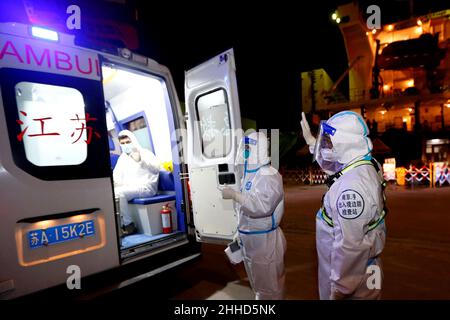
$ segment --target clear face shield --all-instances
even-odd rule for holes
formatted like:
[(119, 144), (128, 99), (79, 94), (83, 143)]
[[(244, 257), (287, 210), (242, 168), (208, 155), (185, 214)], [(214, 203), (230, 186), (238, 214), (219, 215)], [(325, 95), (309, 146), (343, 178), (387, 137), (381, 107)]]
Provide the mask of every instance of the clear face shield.
[(323, 170), (326, 173), (330, 175), (340, 171), (343, 167), (345, 165), (339, 162), (339, 157), (333, 145), (331, 137), (336, 133), (336, 129), (326, 123), (326, 121), (321, 121), (320, 126), (320, 130), (317, 138), (316, 143), (314, 150), (313, 161), (316, 161)]
[[(258, 159), (251, 153), (256, 152), (257, 141), (246, 136), (242, 140), (238, 148), (238, 149), (235, 161), (235, 165), (239, 167), (242, 167), (242, 169), (250, 164), (255, 164), (257, 163), (253, 163)], [(252, 145), (253, 147), (254, 150), (252, 150)]]
[(251, 149), (251, 145), (255, 146), (256, 148), (257, 142), (257, 141), (248, 137), (244, 137), (244, 147), (243, 156), (246, 161), (250, 156)]

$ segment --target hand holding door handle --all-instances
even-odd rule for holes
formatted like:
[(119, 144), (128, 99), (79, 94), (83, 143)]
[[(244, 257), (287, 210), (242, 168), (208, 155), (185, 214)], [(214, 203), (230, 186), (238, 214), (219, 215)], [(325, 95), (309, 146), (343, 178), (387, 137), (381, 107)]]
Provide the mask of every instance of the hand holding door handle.
[(222, 189), (218, 189), (222, 191), (222, 198), (225, 199), (231, 199), (241, 204), (242, 204), (244, 200), (244, 196), (239, 192), (235, 191), (234, 189), (229, 187), (226, 184)]
[(221, 191), (222, 191), (222, 198), (225, 199), (234, 199), (234, 195), (236, 192), (236, 191), (229, 187), (225, 186)]

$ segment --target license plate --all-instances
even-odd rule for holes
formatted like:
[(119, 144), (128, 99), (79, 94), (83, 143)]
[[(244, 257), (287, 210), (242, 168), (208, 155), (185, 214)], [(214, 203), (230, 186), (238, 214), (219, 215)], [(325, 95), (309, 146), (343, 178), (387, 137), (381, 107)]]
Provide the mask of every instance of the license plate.
[(94, 220), (90, 220), (81, 222), (63, 225), (52, 227), (45, 229), (39, 229), (33, 230), (28, 232), (28, 237), (30, 248), (34, 249), (39, 247), (46, 246), (54, 244), (78, 239), (89, 236), (93, 236), (95, 233)]

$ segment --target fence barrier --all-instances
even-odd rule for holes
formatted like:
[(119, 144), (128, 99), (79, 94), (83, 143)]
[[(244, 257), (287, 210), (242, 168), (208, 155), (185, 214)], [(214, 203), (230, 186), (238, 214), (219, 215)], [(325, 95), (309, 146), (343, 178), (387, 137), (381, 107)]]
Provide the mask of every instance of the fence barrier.
[(318, 169), (296, 169), (294, 170), (283, 170), (282, 175), (283, 173), (283, 181), (287, 183), (302, 184), (310, 185), (319, 184), (324, 184), (327, 176), (322, 170)]
[[(450, 169), (448, 163), (437, 162), (435, 163), (431, 163), (427, 166), (423, 166), (419, 168), (411, 165), (407, 168), (403, 167), (399, 167), (395, 169), (396, 180), (395, 180), (398, 185), (407, 185), (412, 186), (419, 185), (433, 187), (437, 187), (450, 186)], [(295, 184), (316, 185), (324, 184), (327, 176), (320, 168), (310, 168), (306, 169), (286, 169), (282, 170), (283, 179), (285, 183)]]
[(424, 166), (420, 167), (422, 168), (417, 168), (414, 166), (410, 166), (406, 171), (405, 177), (405, 181), (411, 185), (427, 185), (432, 186), (433, 182), (432, 171), (432, 165), (428, 166), (430, 167)]

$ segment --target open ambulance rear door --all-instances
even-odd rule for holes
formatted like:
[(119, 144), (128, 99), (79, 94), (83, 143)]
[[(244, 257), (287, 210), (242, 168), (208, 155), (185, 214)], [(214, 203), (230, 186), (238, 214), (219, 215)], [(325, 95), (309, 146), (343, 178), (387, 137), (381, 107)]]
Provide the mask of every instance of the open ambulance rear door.
[(227, 243), (231, 241), (237, 230), (237, 215), (233, 206), (233, 200), (222, 200), (221, 189), (225, 184), (238, 190), (241, 177), (234, 165), (235, 156), (242, 136), (241, 120), (235, 71), (234, 51), (231, 49), (186, 72), (185, 77), (185, 93), (187, 124), (187, 156), (192, 205), (193, 209), (193, 220), (195, 227), (197, 240), (203, 242)]

